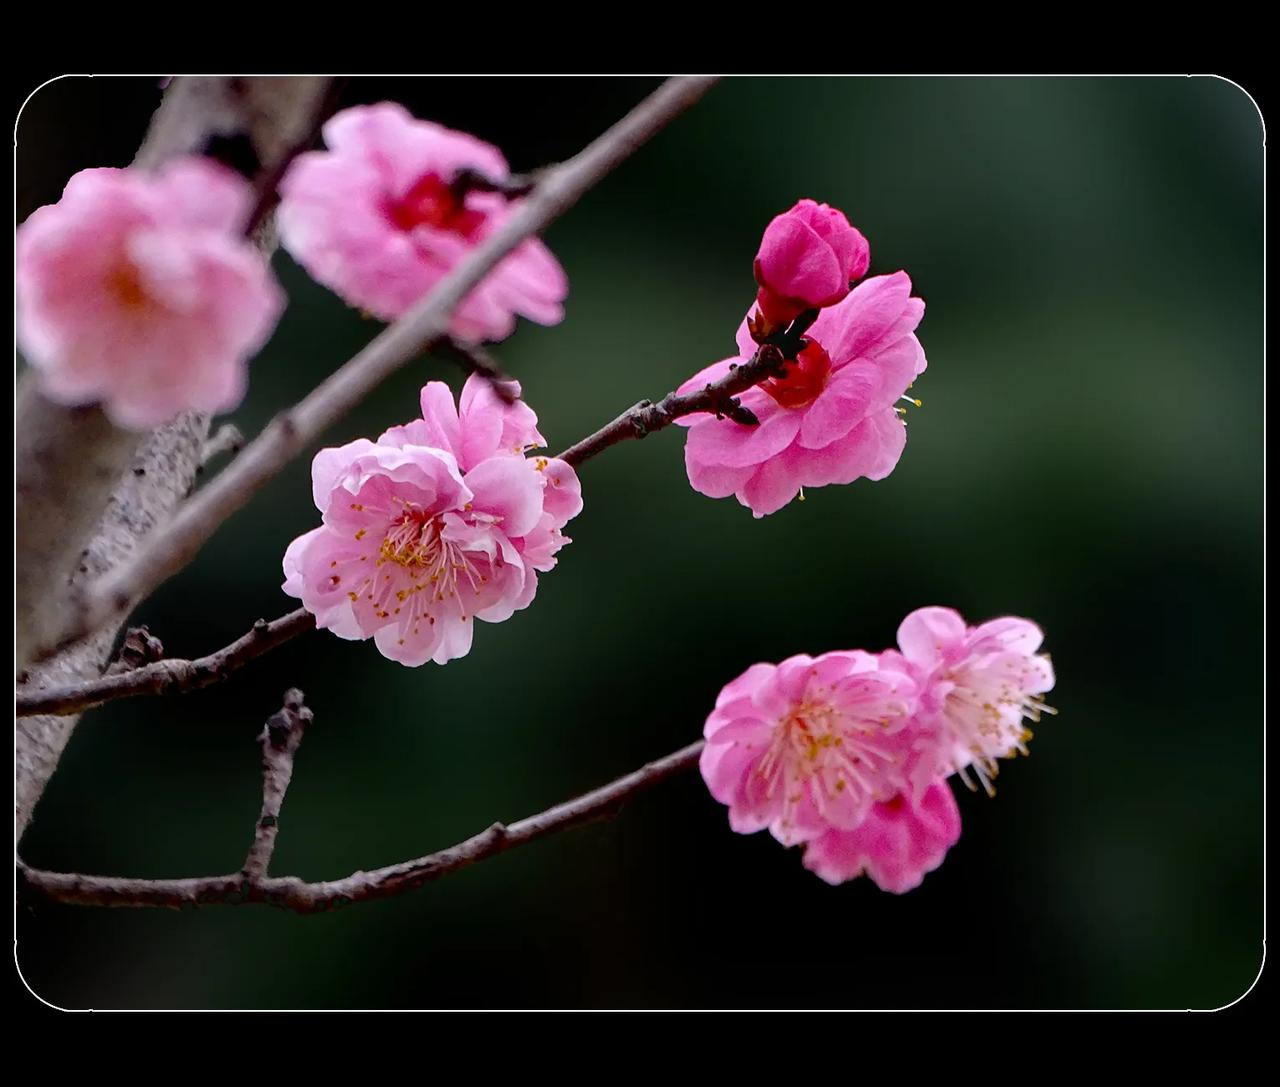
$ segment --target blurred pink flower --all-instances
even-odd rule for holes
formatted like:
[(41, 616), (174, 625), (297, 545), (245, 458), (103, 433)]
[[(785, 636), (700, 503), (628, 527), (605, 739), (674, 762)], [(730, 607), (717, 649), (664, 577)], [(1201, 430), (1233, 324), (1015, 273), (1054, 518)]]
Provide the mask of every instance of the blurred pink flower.
[[(460, 171), (471, 169), (497, 182), (509, 177), (509, 167), (498, 149), (469, 135), (413, 118), (402, 106), (390, 102), (344, 109), (323, 126), (327, 151), (306, 152), (294, 161), (282, 182), (278, 219), (282, 244), (314, 277), (349, 303), (388, 321), (402, 315), (505, 221), (519, 202), (499, 193), (471, 190), (460, 196), (450, 187)], [(541, 241), (530, 238), (503, 260), (469, 295), (455, 313), (450, 331), (465, 340), (502, 339), (513, 331), (517, 314), (546, 325), (561, 321), (568, 282), (561, 267)]]
[(213, 413), (234, 409), (244, 397), (247, 362), (272, 332), (286, 301), (263, 256), (240, 234), (252, 203), (250, 185), (235, 173), (207, 159), (187, 158), (171, 162), (154, 173), (133, 169), (88, 169), (73, 176), (58, 203), (38, 209), (18, 228), (16, 246), (18, 342), (26, 358), (40, 372), (42, 390), (55, 401), (75, 405), (99, 402), (117, 425), (140, 430), (157, 426), (190, 409)]
[(925, 607), (908, 614), (898, 629), (899, 653), (892, 650), (882, 654), (882, 660), (911, 673), (921, 692), (916, 718), (921, 731), (910, 771), (915, 796), (919, 797), (935, 779), (956, 772), (970, 785), (966, 770), (971, 766), (986, 791), (993, 792), (991, 781), (998, 773), (997, 759), (1024, 753), (1031, 734), (1023, 720), (1039, 721), (1041, 713), (1056, 713), (1040, 696), (1054, 687), (1054, 673), (1048, 654), (1036, 654), (1044, 635), (1038, 626), (1027, 619), (1002, 617), (970, 628), (958, 612), (944, 607)]
[(582, 508), (579, 482), (572, 468), (558, 459), (523, 456), (524, 449), (540, 440), (534, 414), (524, 403), (504, 404), (484, 379), (473, 374), (464, 388), (459, 412), (446, 385), (434, 381), (422, 390), (423, 419), (386, 431), (376, 443), (364, 439), (318, 453), (312, 465), (313, 496), (325, 523), (294, 541), (284, 555), (285, 593), (300, 598), (319, 624), (343, 638), (362, 640), (371, 637), (384, 656), (413, 667), (432, 659), (440, 665), (467, 654), (471, 647), (474, 618), (498, 623), (533, 602), (539, 573), (553, 568), (557, 551), (570, 540), (560, 531)]
[(848, 295), (852, 282), (865, 274), (869, 265), (869, 245), (861, 233), (849, 223), (842, 211), (804, 198), (788, 211), (775, 217), (766, 228), (754, 264), (755, 277), (760, 288), (757, 300), (769, 328), (784, 327), (804, 310), (835, 305)]
[(700, 761), (701, 772), (713, 797), (729, 807), (730, 826), (741, 834), (766, 828), (786, 845), (814, 839), (830, 829), (857, 829), (875, 801), (889, 800), (906, 784), (901, 765), (911, 739), (906, 730), (914, 704), (914, 685), (904, 673), (881, 668), (875, 655), (854, 651), (792, 657), (779, 664), (756, 664), (723, 688), (704, 727), (706, 742)]
[(901, 894), (920, 885), (925, 874), (937, 868), (960, 836), (961, 826), (959, 811), (949, 786), (944, 781), (931, 784), (917, 805), (903, 792), (886, 801), (874, 804), (863, 821), (854, 830), (831, 830), (806, 844), (803, 864), (829, 884), (840, 884), (865, 873), (883, 890)]
[[(741, 394), (738, 400), (760, 420), (755, 426), (701, 412), (676, 420), (689, 429), (684, 455), (692, 488), (714, 499), (733, 495), (758, 518), (779, 510), (804, 488), (849, 483), (862, 476), (877, 481), (892, 472), (905, 445), (905, 427), (894, 406), (926, 365), (923, 349), (914, 333), (924, 313), (924, 301), (911, 297), (911, 282), (905, 271), (866, 280), (839, 303), (823, 310), (805, 337), (807, 342), (782, 378), (770, 378)], [(684, 383), (678, 391), (688, 394), (722, 378), (757, 350), (745, 321), (736, 336), (741, 356), (715, 363)]]

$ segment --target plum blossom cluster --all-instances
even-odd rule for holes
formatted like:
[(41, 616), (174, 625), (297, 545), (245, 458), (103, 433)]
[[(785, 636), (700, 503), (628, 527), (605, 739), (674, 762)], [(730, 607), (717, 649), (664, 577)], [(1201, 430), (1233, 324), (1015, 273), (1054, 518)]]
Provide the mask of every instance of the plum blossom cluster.
[[(507, 403), (484, 377), (470, 376), (456, 405), (447, 384), (432, 381), (421, 390), (421, 418), (385, 431), (376, 442), (362, 439), (317, 453), (312, 466), (313, 497), (322, 519), (321, 526), (294, 540), (284, 555), (285, 592), (300, 599), (321, 626), (348, 640), (373, 639), (382, 655), (406, 665), (443, 664), (470, 652), (475, 619), (498, 623), (533, 602), (539, 574), (555, 567), (557, 552), (570, 540), (561, 531), (583, 506), (575, 470), (559, 459), (525, 454), (544, 444), (534, 412), (520, 400)], [(510, 381), (508, 391), (518, 396), (519, 384)]]
[(42, 391), (53, 400), (73, 406), (99, 402), (116, 425), (141, 430), (165, 423), (185, 409), (214, 413), (235, 408), (245, 396), (248, 359), (266, 342), (284, 308), (284, 296), (261, 253), (242, 234), (254, 198), (248, 181), (211, 160), (188, 156), (152, 172), (133, 169), (88, 169), (70, 178), (59, 203), (35, 210), (17, 231), (16, 254), (18, 345), (39, 374)]
[(1038, 653), (1043, 637), (1039, 627), (1024, 618), (1004, 617), (971, 628), (955, 610), (928, 606), (908, 615), (898, 629), (898, 648), (874, 654), (859, 650), (790, 657), (779, 664), (755, 664), (723, 688), (705, 725), (700, 770), (713, 797), (727, 806), (730, 826), (741, 834), (767, 829), (781, 844), (804, 846), (804, 865), (830, 884), (839, 884), (865, 873), (882, 889), (900, 894), (919, 885), (960, 836), (960, 816), (947, 779), (956, 774), (972, 789), (980, 784), (991, 794), (999, 760), (1026, 752), (1031, 733), (1026, 723), (1054, 710), (1041, 697), (1055, 685), (1049, 655)]
[[(511, 176), (507, 161), (497, 148), (470, 135), (413, 117), (401, 105), (387, 102), (340, 111), (322, 127), (327, 150), (304, 153), (294, 161), (281, 183), (278, 219), (282, 244), (308, 272), (350, 304), (385, 320), (400, 317), (475, 248), (500, 228), (520, 203), (495, 190)], [(518, 314), (548, 326), (562, 320), (567, 281), (562, 268), (540, 240), (528, 238), (506, 257), (466, 298), (452, 318), (451, 333), (464, 340), (500, 340), (511, 334)], [(486, 179), (491, 189), (466, 185), (469, 174)]]
[(754, 265), (759, 291), (754, 311), (747, 314), (736, 335), (738, 354), (709, 366), (684, 383), (679, 392), (690, 393), (721, 378), (778, 339), (793, 322), (812, 319), (778, 373), (743, 392), (738, 401), (758, 422), (699, 412), (677, 421), (688, 428), (685, 456), (689, 481), (696, 491), (715, 498), (734, 496), (758, 518), (778, 511), (808, 488), (850, 483), (859, 478), (881, 480), (893, 470), (905, 446), (906, 432), (899, 401), (917, 402), (904, 394), (926, 367), (924, 351), (914, 333), (923, 316), (924, 302), (911, 294), (912, 282), (904, 271), (854, 284), (869, 268), (869, 245), (839, 210), (804, 199), (768, 224)]

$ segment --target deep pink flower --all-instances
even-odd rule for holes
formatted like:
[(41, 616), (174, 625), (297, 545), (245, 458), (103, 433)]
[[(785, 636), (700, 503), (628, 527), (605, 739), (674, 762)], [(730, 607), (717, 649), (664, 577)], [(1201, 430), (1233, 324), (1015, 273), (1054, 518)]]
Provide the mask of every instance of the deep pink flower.
[(1005, 616), (971, 628), (954, 609), (928, 606), (908, 614), (897, 631), (900, 654), (890, 650), (880, 656), (882, 661), (910, 672), (920, 691), (916, 720), (921, 733), (913, 755), (911, 773), (915, 795), (919, 797), (934, 779), (958, 771), (968, 785), (966, 770), (971, 767), (988, 793), (999, 768), (996, 760), (1025, 752), (1031, 734), (1023, 720), (1039, 721), (1041, 713), (1056, 713), (1040, 696), (1054, 686), (1054, 673), (1048, 654), (1037, 654), (1044, 635), (1037, 625), (1025, 619)]
[(755, 276), (760, 288), (757, 301), (770, 328), (783, 327), (806, 309), (827, 307), (842, 301), (849, 293), (852, 282), (865, 274), (869, 265), (869, 245), (861, 233), (851, 225), (841, 210), (804, 198), (788, 211), (774, 218), (766, 228), (754, 265)]
[(803, 861), (805, 866), (830, 884), (839, 884), (865, 873), (883, 890), (901, 894), (917, 887), (925, 875), (940, 865), (947, 851), (959, 839), (961, 827), (959, 812), (950, 788), (944, 781), (929, 786), (918, 804), (914, 804), (906, 793), (899, 793), (888, 801), (874, 804), (864, 820), (854, 830), (831, 830), (806, 844)]
[[(808, 343), (783, 378), (771, 378), (743, 393), (738, 400), (760, 420), (755, 426), (701, 412), (676, 421), (689, 428), (684, 455), (690, 483), (700, 493), (717, 498), (733, 495), (759, 518), (786, 506), (803, 488), (848, 483), (862, 476), (875, 481), (891, 473), (905, 445), (905, 425), (893, 407), (926, 366), (925, 354), (914, 332), (924, 313), (924, 301), (911, 297), (911, 282), (905, 271), (866, 280), (837, 305), (824, 309), (806, 336)], [(756, 347), (744, 321), (737, 338), (741, 356), (715, 363), (684, 383), (679, 391), (687, 394), (723, 377), (754, 354)]]
[[(352, 304), (388, 321), (402, 315), (508, 218), (518, 203), (499, 193), (472, 190), (459, 197), (450, 186), (459, 172), (469, 168), (497, 182), (510, 176), (507, 162), (496, 148), (472, 136), (416, 119), (396, 103), (348, 108), (332, 117), (322, 128), (328, 150), (309, 152), (296, 158), (282, 182), (278, 219), (282, 243), (313, 277)], [(563, 270), (541, 241), (530, 238), (506, 258), (475, 288), (455, 313), (450, 331), (466, 340), (501, 339), (513, 332), (516, 313), (545, 325), (560, 322), (568, 284)]]
[(888, 800), (904, 787), (903, 761), (912, 737), (906, 729), (914, 703), (914, 685), (906, 674), (880, 667), (876, 657), (859, 651), (794, 656), (778, 664), (756, 664), (723, 688), (703, 730), (707, 742), (699, 763), (711, 795), (729, 807), (730, 827), (742, 834), (768, 828), (784, 845), (810, 840), (833, 828), (852, 830), (859, 826), (876, 800)]
[(213, 413), (232, 409), (242, 401), (246, 385), (246, 363), (272, 332), (286, 301), (262, 255), (240, 234), (253, 200), (247, 181), (206, 158), (187, 158), (171, 162), (154, 173), (133, 169), (88, 169), (73, 176), (58, 203), (35, 210), (17, 231), (18, 341), (25, 356), (40, 373), (42, 389), (51, 399), (74, 405), (98, 402), (116, 424), (138, 430), (157, 426), (190, 409)]
[(415, 667), (430, 659), (441, 664), (470, 652), (474, 619), (500, 623), (533, 601), (538, 574), (554, 567), (556, 553), (569, 539), (560, 531), (582, 508), (579, 482), (572, 468), (558, 459), (523, 456), (528, 445), (541, 442), (533, 412), (521, 402), (506, 406), (483, 379), (473, 374), (464, 388), (459, 412), (446, 385), (434, 381), (422, 390), (423, 419), (386, 431), (376, 443), (363, 439), (317, 454), (312, 469), (314, 499), (323, 516), (323, 526), (296, 539), (284, 554), (285, 592), (301, 599), (320, 625), (349, 640), (373, 638), (384, 656)]

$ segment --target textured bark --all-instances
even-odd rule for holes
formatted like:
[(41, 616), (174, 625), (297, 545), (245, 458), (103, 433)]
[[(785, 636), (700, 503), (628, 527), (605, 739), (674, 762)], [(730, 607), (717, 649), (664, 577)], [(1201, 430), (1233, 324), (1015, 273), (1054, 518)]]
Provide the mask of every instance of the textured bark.
[[(132, 555), (139, 540), (168, 517), (191, 488), (209, 430), (209, 416), (190, 412), (150, 435), (108, 500), (101, 522), (73, 575), (73, 584), (91, 582)], [(22, 837), (35, 805), (54, 770), (79, 716), (39, 716), (18, 718), (16, 734), (16, 773), (15, 796), (16, 838)], [(96, 633), (92, 638), (20, 676), (20, 687), (36, 688), (82, 682), (101, 674), (108, 662), (117, 631), (111, 628)]]
[(85, 544), (101, 518), (115, 484), (142, 441), (142, 435), (116, 428), (97, 407), (67, 408), (48, 401), (36, 388), (36, 373), (25, 373), (16, 395), (15, 416), (20, 425), (15, 438), (16, 529), (15, 534), (15, 668), (25, 668), (33, 648), (48, 640), (57, 630), (60, 609), (65, 605), (63, 590), (78, 563)]
[[(18, 414), (18, 524), (31, 526), (19, 540), (17, 575), (19, 610), (17, 667), (21, 669), (32, 646), (43, 639), (30, 637), (35, 627), (60, 622), (69, 595), (131, 560), (141, 539), (169, 518), (193, 487), (209, 430), (209, 417), (191, 413), (153, 432), (139, 447), (139, 435), (124, 437), (95, 409), (62, 409), (24, 387), (25, 412)], [(169, 87), (134, 163), (148, 169), (183, 154), (213, 152), (219, 147), (239, 147), (240, 165), (256, 173), (259, 201), (248, 227), (265, 252), (275, 247), (270, 226), (264, 223), (283, 164), (309, 143), (330, 100), (331, 79), (289, 78), (179, 78)], [(79, 717), (36, 716), (19, 720), (15, 738), (15, 839), (20, 839)], [(103, 672), (119, 627), (111, 624), (82, 642), (28, 670), (27, 682), (40, 687), (82, 682)], [(58, 546), (42, 551), (39, 544), (47, 525), (64, 525)], [(137, 455), (112, 492), (110, 464), (125, 464), (136, 449)]]

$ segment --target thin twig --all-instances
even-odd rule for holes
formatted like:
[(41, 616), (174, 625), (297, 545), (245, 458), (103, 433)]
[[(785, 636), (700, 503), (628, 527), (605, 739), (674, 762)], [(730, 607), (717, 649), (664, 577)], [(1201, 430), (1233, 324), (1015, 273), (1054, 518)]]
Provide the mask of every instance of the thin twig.
[[(164, 647), (160, 639), (151, 634), (149, 628), (145, 625), (128, 628), (114, 661), (104, 671), (104, 675), (115, 675), (131, 671), (159, 661), (164, 658)], [(19, 681), (25, 683), (27, 678)]]
[(411, 311), (380, 334), (297, 405), (278, 416), (224, 471), (189, 501), (161, 531), (152, 535), (129, 564), (79, 596), (59, 636), (34, 655), (40, 660), (76, 642), (123, 613), (192, 560), (205, 541), (298, 453), (350, 410), (386, 377), (446, 335), (452, 314), (476, 286), (510, 251), (557, 219), (615, 167), (702, 96), (716, 80), (707, 76), (671, 79), (577, 156), (546, 171), (536, 188), (493, 235), (475, 249)]
[(452, 338), (441, 342), (440, 349), (456, 361), (465, 371), (477, 373), (486, 378), (497, 396), (507, 405), (513, 404), (519, 399), (511, 384), (513, 379), (508, 376), (497, 362), (480, 344), (467, 342)]
[(803, 345), (804, 334), (816, 318), (818, 311), (810, 310), (803, 313), (784, 331), (772, 337), (746, 362), (733, 366), (727, 375), (697, 391), (682, 395), (672, 391), (656, 403), (641, 401), (592, 434), (560, 453), (558, 457), (575, 468), (610, 446), (629, 439), (639, 439), (673, 424), (680, 417), (700, 412), (712, 412), (745, 425), (757, 425), (758, 419), (734, 397), (769, 377), (784, 374), (783, 364)]
[(457, 198), (461, 199), (470, 191), (499, 193), (510, 198), (519, 198), (527, 195), (537, 187), (546, 170), (537, 170), (526, 174), (512, 175), (502, 179), (492, 178), (475, 169), (467, 167), (460, 170), (455, 174), (450, 187)]
[(243, 434), (234, 424), (225, 423), (204, 443), (201, 453), (201, 461), (197, 471), (201, 471), (214, 459), (225, 454), (234, 454), (244, 447), (246, 440)]
[(294, 687), (284, 694), (282, 709), (269, 718), (258, 740), (262, 750), (263, 801), (253, 840), (241, 872), (252, 887), (266, 878), (278, 831), (281, 808), (292, 777), (294, 759), (306, 729), (313, 719), (312, 712), (305, 706), (303, 693)]
[(292, 161), (313, 145), (323, 124), (334, 111), (350, 77), (333, 77), (327, 81), (326, 89), (311, 117), (310, 122), (276, 159), (269, 169), (261, 171), (254, 179), (254, 203), (243, 228), (244, 235), (254, 237), (266, 221), (278, 202), (278, 187)]
[(16, 717), (40, 714), (69, 714), (119, 699), (144, 695), (185, 693), (221, 682), (244, 665), (296, 636), (314, 628), (315, 617), (302, 608), (269, 622), (259, 619), (245, 635), (214, 653), (192, 660), (162, 660), (123, 672), (105, 675), (83, 683), (20, 693), (16, 699)]
[(697, 764), (704, 742), (698, 741), (598, 789), (507, 826), (497, 823), (456, 845), (413, 860), (367, 872), (357, 872), (337, 881), (308, 883), (292, 876), (248, 880), (243, 873), (177, 880), (150, 880), (51, 872), (18, 864), (18, 886), (43, 897), (70, 904), (111, 907), (180, 907), (210, 904), (235, 905), (263, 903), (307, 914), (326, 911), (344, 905), (395, 896), (451, 874), (478, 861), (551, 834), (615, 813), (629, 798)]

